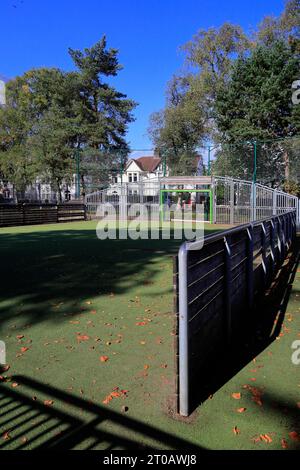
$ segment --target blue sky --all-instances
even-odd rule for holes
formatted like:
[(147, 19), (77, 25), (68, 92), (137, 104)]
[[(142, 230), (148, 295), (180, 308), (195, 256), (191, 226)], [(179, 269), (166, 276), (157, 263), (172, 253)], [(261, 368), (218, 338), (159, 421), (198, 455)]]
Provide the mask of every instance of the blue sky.
[(108, 1), (96, 0), (0, 0), (0, 74), (10, 78), (23, 73), (32, 67), (53, 66), (71, 70), (73, 66), (67, 52), (68, 47), (81, 49), (92, 45), (106, 33), (108, 46), (120, 49), (119, 58), (125, 69), (111, 83), (140, 104), (135, 111), (136, 121), (129, 126), (128, 138), (132, 149), (148, 149), (152, 146), (147, 135), (149, 115), (164, 105), (166, 84), (173, 74), (179, 71), (183, 63), (183, 56), (178, 47), (189, 40), (199, 28), (217, 27), (226, 21), (239, 24), (248, 31), (254, 28), (263, 16), (270, 14), (278, 15), (284, 7), (284, 0), (118, 0)]

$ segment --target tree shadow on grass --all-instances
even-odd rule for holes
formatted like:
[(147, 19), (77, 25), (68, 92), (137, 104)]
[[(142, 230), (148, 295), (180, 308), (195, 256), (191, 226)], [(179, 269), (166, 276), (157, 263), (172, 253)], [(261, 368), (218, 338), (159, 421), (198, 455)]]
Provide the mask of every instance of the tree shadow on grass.
[[(2, 279), (0, 290), (0, 298), (2, 302), (0, 309), (0, 322), (4, 327), (7, 321), (22, 319), (23, 326), (48, 321), (56, 322), (63, 319), (63, 314), (81, 312), (80, 305), (90, 298), (103, 295), (129, 293), (138, 287), (145, 289), (150, 279), (153, 283), (163, 268), (159, 265), (177, 252), (180, 241), (176, 240), (98, 240), (95, 230), (75, 230), (42, 231), (14, 234), (1, 234), (1, 255)], [(172, 292), (172, 279), (170, 270), (170, 283), (164, 288)]]
[[(1, 434), (5, 437), (0, 443), (0, 449), (32, 449), (65, 450), (77, 448), (84, 450), (98, 449), (107, 450), (127, 449), (131, 450), (172, 449), (179, 449), (199, 451), (204, 449), (186, 440), (160, 430), (153, 426), (129, 417), (125, 413), (121, 414), (78, 397), (66, 392), (24, 376), (14, 376), (8, 384), (2, 383), (0, 387), (0, 402), (1, 406), (0, 423)], [(18, 389), (14, 389), (10, 386), (12, 382), (16, 382), (20, 385)]]

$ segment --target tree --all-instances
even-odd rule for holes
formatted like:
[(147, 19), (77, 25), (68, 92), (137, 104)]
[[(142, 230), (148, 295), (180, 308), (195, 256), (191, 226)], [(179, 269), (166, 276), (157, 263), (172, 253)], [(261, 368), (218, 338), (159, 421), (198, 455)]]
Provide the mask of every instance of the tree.
[(187, 175), (194, 171), (197, 151), (197, 147), (201, 146), (205, 132), (205, 118), (204, 109), (198, 99), (195, 99), (195, 91), (192, 77), (177, 77), (175, 76), (169, 84), (167, 92), (167, 103), (165, 108), (159, 112), (151, 114), (150, 121), (149, 134), (156, 148), (168, 162), (168, 166), (172, 174)]
[(300, 130), (297, 122), (294, 118), (294, 111), (291, 99), (291, 86), (298, 74), (300, 62), (298, 57), (293, 52), (290, 46), (282, 41), (278, 41), (271, 47), (261, 45), (257, 47), (249, 57), (236, 59), (230, 79), (225, 86), (221, 87), (217, 95), (215, 106), (215, 115), (218, 128), (222, 135), (223, 140), (232, 142), (255, 139), (273, 139), (296, 135)]
[(114, 87), (103, 81), (103, 77), (115, 76), (122, 68), (117, 59), (118, 49), (106, 48), (106, 40), (105, 35), (101, 40), (92, 47), (88, 48), (83, 51), (69, 49), (69, 53), (72, 58), (74, 63), (78, 70), (74, 77), (77, 82), (78, 101), (77, 112), (81, 119), (81, 128), (79, 138), (79, 143), (97, 149), (112, 149), (129, 148), (125, 138), (128, 124), (134, 120), (132, 112), (137, 104), (133, 100), (127, 99), (126, 95), (118, 91)]
[(279, 17), (269, 16), (265, 17), (258, 27), (257, 31), (254, 35), (254, 41), (265, 46), (270, 46), (280, 40), (288, 41), (296, 47), (300, 51), (300, 0), (288, 0), (282, 13)]
[[(94, 46), (83, 51), (68, 50), (78, 70), (73, 72), (65, 72), (55, 68), (44, 68), (31, 70), (9, 82), (7, 86), (7, 106), (0, 109), (0, 171), (5, 178), (16, 183), (18, 187), (24, 189), (37, 178), (54, 182), (60, 198), (62, 181), (70, 181), (75, 168), (71, 158), (76, 148), (86, 149), (90, 148), (99, 153), (98, 158), (108, 157), (102, 150), (128, 149), (126, 138), (127, 126), (133, 119), (132, 111), (137, 104), (103, 81), (103, 76), (115, 76), (121, 68), (118, 62), (116, 49), (107, 49), (105, 36)], [(112, 163), (107, 160), (99, 163), (99, 172)]]

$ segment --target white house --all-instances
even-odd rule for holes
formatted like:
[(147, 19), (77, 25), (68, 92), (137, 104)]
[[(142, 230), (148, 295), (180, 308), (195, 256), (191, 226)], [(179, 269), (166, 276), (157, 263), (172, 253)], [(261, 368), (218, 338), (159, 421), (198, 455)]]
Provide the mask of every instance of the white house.
[(143, 156), (138, 158), (129, 160), (123, 173), (111, 177), (111, 184), (107, 194), (111, 195), (121, 193), (120, 185), (125, 182), (126, 184), (128, 195), (138, 195), (142, 193), (146, 196), (157, 196), (159, 189), (159, 179), (164, 176), (168, 176), (169, 172), (167, 166), (164, 170), (164, 163), (161, 158), (154, 156)]
[[(127, 164), (125, 170), (123, 174), (119, 174), (113, 178), (113, 183), (135, 183), (148, 181), (155, 180), (164, 176), (164, 171), (162, 159), (156, 156), (143, 156), (136, 159), (130, 159)], [(166, 168), (166, 176), (168, 176), (168, 169)]]

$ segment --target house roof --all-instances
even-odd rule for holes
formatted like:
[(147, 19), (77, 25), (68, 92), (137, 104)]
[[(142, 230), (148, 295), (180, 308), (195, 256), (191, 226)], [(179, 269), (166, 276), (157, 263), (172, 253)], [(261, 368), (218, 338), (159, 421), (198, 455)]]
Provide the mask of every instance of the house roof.
[(136, 159), (133, 159), (129, 161), (128, 166), (133, 162), (135, 162), (139, 167), (142, 171), (149, 172), (154, 172), (160, 164), (161, 162), (161, 158), (154, 156), (148, 157), (150, 156), (143, 156), (145, 157), (140, 157)]

